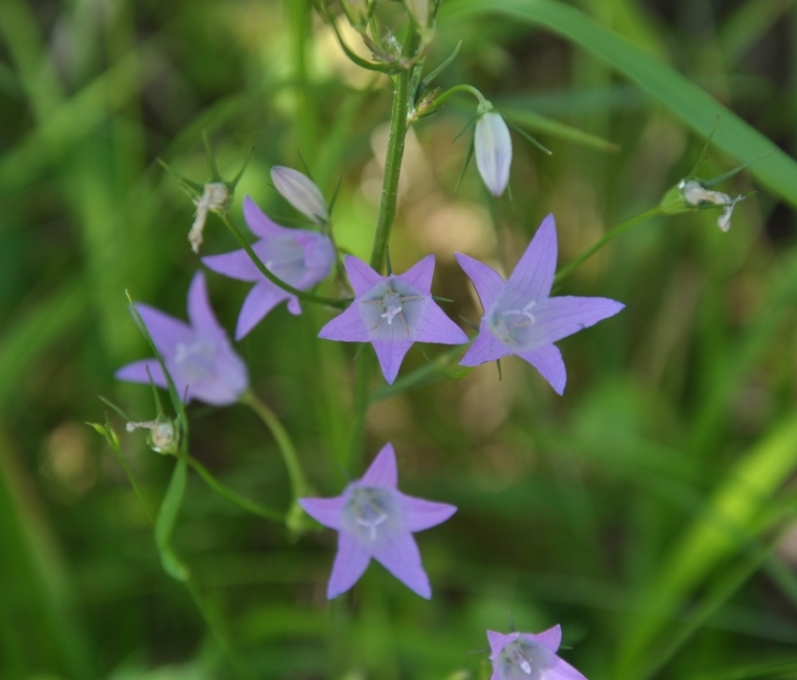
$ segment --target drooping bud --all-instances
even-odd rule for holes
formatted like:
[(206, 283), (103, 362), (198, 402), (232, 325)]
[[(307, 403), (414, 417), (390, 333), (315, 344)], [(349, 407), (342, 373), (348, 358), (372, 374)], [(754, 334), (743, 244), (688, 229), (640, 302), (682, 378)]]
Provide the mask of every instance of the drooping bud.
[(209, 212), (220, 212), (225, 209), (230, 198), (230, 191), (226, 184), (222, 182), (213, 182), (204, 185), (203, 195), (198, 199), (194, 201), (197, 209), (194, 221), (188, 236), (191, 247), (194, 253), (199, 253), (199, 249), (203, 241), (203, 233), (206, 220)]
[(501, 115), (494, 111), (492, 105), (488, 102), (483, 102), (479, 107), (477, 113), (479, 117), (476, 125), (474, 142), (476, 161), (479, 172), (486, 186), (493, 195), (500, 196), (505, 190), (508, 183), (512, 154), (512, 148), (511, 139), (507, 125)]
[(133, 422), (128, 422), (126, 426), (126, 431), (131, 432), (137, 429), (145, 429), (150, 431), (147, 438), (148, 444), (153, 451), (165, 454), (171, 454), (176, 452), (178, 443), (174, 425), (168, 420), (157, 420), (155, 421)]
[(294, 169), (282, 166), (274, 166), (271, 170), (271, 176), (275, 187), (280, 194), (295, 208), (317, 224), (324, 224), (328, 219), (328, 208), (321, 192), (312, 180), (302, 173)]
[(429, 25), (430, 11), (430, 0), (404, 0), (405, 7), (418, 26), (425, 27)]

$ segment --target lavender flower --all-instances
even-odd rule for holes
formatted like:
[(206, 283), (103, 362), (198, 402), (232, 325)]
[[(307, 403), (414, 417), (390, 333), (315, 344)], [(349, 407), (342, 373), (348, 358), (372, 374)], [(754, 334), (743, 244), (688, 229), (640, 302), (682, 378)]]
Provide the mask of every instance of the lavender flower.
[[(333, 246), (327, 236), (308, 230), (285, 228), (271, 221), (247, 195), (244, 201), (243, 211), (247, 224), (252, 232), (261, 238), (251, 247), (270, 271), (287, 284), (301, 290), (306, 290), (328, 276), (335, 258)], [(202, 262), (213, 271), (237, 279), (255, 283), (245, 300), (239, 315), (236, 330), (236, 340), (243, 338), (278, 304), (284, 300), (288, 300), (288, 310), (293, 314), (301, 314), (301, 307), (298, 299), (269, 280), (259, 271), (246, 252), (242, 249), (230, 253), (202, 258)]]
[(319, 333), (320, 338), (350, 342), (369, 342), (373, 345), (386, 381), (391, 384), (395, 379), (402, 360), (414, 342), (453, 344), (465, 343), (469, 340), (462, 330), (448, 318), (432, 298), (430, 292), (434, 267), (434, 256), (428, 255), (403, 274), (382, 276), (356, 257), (346, 256), (344, 264), (356, 297), (351, 306), (324, 326)]
[[(192, 279), (188, 297), (188, 313), (190, 325), (143, 303), (136, 303), (136, 308), (161, 356), (181, 398), (185, 395), (186, 402), (194, 398), (213, 405), (226, 405), (235, 403), (248, 386), (248, 373), (245, 364), (232, 349), (224, 329), (220, 326), (210, 306), (204, 276), (200, 271)], [(167, 387), (167, 381), (157, 359), (147, 359), (129, 364), (116, 371), (115, 377), (121, 380), (140, 383), (149, 383), (150, 379), (160, 387)]]
[(482, 178), (489, 191), (495, 196), (500, 196), (505, 190), (508, 183), (512, 154), (512, 147), (510, 134), (507, 126), (501, 115), (494, 111), (490, 102), (484, 102), (479, 107), (474, 139), (474, 145), (477, 167)]
[(544, 220), (509, 279), (505, 282), (496, 271), (474, 259), (456, 252), (457, 260), (474, 285), (485, 310), (478, 335), (460, 362), (464, 366), (475, 366), (513, 353), (531, 363), (558, 393), (562, 395), (566, 382), (566, 371), (561, 353), (553, 343), (618, 313), (625, 305), (610, 299), (595, 297), (576, 297), (572, 296), (550, 297), (557, 257), (556, 229), (553, 216), (549, 214)]
[(412, 533), (427, 529), (446, 521), (457, 510), (454, 506), (408, 496), (397, 490), (397, 470), (395, 454), (391, 444), (386, 444), (376, 457), (362, 478), (350, 484), (340, 496), (328, 499), (314, 498), (299, 499), (299, 503), (308, 514), (323, 525), (338, 531), (338, 548), (327, 590), (327, 597), (331, 599), (349, 590), (363, 574), (372, 557), (412, 590), (425, 599), (431, 598), (431, 589)]
[(555, 654), (561, 644), (561, 629), (559, 625), (537, 634), (525, 633), (513, 633), (506, 635), (492, 631), (486, 631), (490, 646), (493, 669), (491, 680), (587, 680), (582, 674)]

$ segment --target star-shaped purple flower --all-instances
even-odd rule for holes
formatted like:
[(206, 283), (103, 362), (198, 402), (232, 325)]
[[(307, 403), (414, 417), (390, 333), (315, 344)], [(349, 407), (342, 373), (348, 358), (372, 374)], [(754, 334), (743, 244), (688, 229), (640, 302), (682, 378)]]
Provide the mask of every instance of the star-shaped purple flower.
[(558, 394), (563, 394), (566, 382), (566, 371), (561, 352), (553, 343), (615, 314), (624, 308), (623, 304), (607, 298), (566, 296), (550, 297), (556, 267), (557, 247), (555, 223), (552, 215), (548, 215), (542, 223), (511, 276), (506, 281), (490, 267), (466, 255), (455, 253), (457, 260), (474, 285), (484, 308), (479, 334), (460, 362), (464, 366), (475, 366), (514, 353), (533, 365), (551, 385)]
[[(212, 405), (227, 405), (237, 402), (240, 396), (248, 387), (248, 372), (245, 364), (232, 348), (225, 331), (219, 324), (210, 306), (203, 272), (197, 272), (192, 281), (188, 296), (188, 313), (190, 325), (143, 303), (136, 303), (136, 308), (161, 356), (181, 398), (184, 394), (187, 402), (194, 398)], [(129, 364), (119, 369), (115, 375), (116, 379), (140, 383), (150, 383), (150, 377), (157, 386), (166, 388), (167, 381), (157, 359), (147, 359)]]
[[(328, 276), (335, 259), (334, 249), (328, 236), (309, 230), (286, 228), (275, 223), (266, 216), (250, 197), (246, 195), (243, 207), (244, 217), (251, 231), (260, 239), (251, 246), (254, 251), (272, 273), (286, 283), (300, 290), (306, 290)], [(259, 271), (247, 253), (243, 249), (224, 254), (204, 257), (202, 261), (209, 269), (232, 278), (255, 283), (245, 300), (239, 315), (236, 330), (236, 340), (243, 338), (278, 304), (284, 300), (288, 300), (288, 310), (295, 315), (301, 314), (301, 307), (298, 299), (270, 281)]]
[(382, 276), (356, 257), (346, 255), (344, 262), (349, 280), (355, 292), (355, 300), (344, 312), (327, 323), (318, 334), (320, 338), (350, 342), (370, 342), (376, 352), (384, 377), (389, 384), (394, 382), (403, 358), (414, 342), (449, 344), (461, 344), (469, 341), (464, 332), (447, 317), (431, 296), (431, 286), (435, 261), (433, 255), (428, 255), (403, 274)]
[(582, 674), (555, 654), (561, 643), (561, 629), (558, 625), (538, 634), (516, 632), (506, 635), (492, 631), (486, 631), (490, 646), (493, 669), (491, 680), (587, 680)]
[(338, 531), (338, 548), (327, 590), (327, 597), (331, 599), (349, 590), (365, 571), (372, 557), (382, 564), (388, 571), (419, 595), (427, 599), (431, 598), (431, 589), (412, 533), (427, 529), (446, 521), (457, 510), (454, 506), (408, 496), (398, 491), (396, 459), (392, 444), (386, 444), (361, 479), (349, 484), (341, 496), (329, 499), (313, 498), (299, 499), (299, 503), (308, 514), (322, 524)]

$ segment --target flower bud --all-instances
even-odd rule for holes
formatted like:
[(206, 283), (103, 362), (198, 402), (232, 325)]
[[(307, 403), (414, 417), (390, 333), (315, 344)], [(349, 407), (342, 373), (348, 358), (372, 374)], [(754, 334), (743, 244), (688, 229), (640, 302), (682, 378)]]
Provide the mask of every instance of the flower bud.
[(328, 220), (328, 211), (326, 203), (319, 189), (312, 180), (302, 173), (294, 169), (282, 166), (276, 166), (271, 169), (271, 176), (275, 187), (280, 194), (295, 208), (317, 224), (322, 224)]
[(736, 203), (744, 199), (745, 195), (738, 195), (735, 199), (725, 193), (709, 189), (697, 179), (685, 179), (666, 193), (660, 205), (663, 212), (667, 214), (675, 214), (695, 209), (701, 209), (715, 207), (720, 207), (724, 208), (717, 221), (718, 226), (724, 233), (730, 229), (730, 221)]
[(226, 209), (227, 204), (231, 196), (229, 189), (225, 183), (221, 182), (213, 182), (204, 185), (203, 193), (201, 197), (194, 201), (197, 208), (194, 222), (188, 236), (191, 247), (194, 253), (198, 253), (203, 240), (203, 232), (208, 213), (210, 211), (218, 212)]
[(147, 442), (151, 449), (156, 452), (166, 454), (172, 454), (176, 452), (178, 443), (175, 428), (171, 421), (167, 420), (158, 420), (156, 421), (134, 422), (127, 423), (126, 430), (131, 432), (137, 429), (145, 429), (150, 431), (147, 437)]
[(492, 106), (488, 101), (479, 106), (479, 118), (476, 124), (474, 141), (476, 161), (479, 172), (486, 186), (493, 195), (499, 196), (505, 191), (508, 181), (512, 155), (512, 148), (511, 139), (508, 128), (501, 115), (492, 110)]

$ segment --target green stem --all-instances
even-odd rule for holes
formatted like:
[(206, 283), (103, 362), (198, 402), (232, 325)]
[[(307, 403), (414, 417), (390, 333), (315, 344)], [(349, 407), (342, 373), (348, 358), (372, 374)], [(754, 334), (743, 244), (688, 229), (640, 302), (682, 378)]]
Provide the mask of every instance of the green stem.
[(253, 250), (243, 235), (226, 213), (218, 213), (223, 222), (230, 230), (261, 273), (270, 281), (282, 289), (303, 301), (327, 305), (332, 307), (343, 308), (347, 307), (351, 300), (343, 298), (331, 298), (319, 296), (297, 289), (283, 281), (273, 274), (266, 266)]
[[(404, 69), (395, 76), (395, 88), (391, 116), (389, 138), (385, 164), (385, 173), (370, 264), (376, 271), (381, 272), (383, 268), (390, 230), (395, 216), (398, 192), (398, 186), (408, 123), (411, 69)], [(420, 37), (411, 26), (402, 51), (405, 57), (412, 58), (419, 45)]]
[(554, 285), (559, 284), (562, 280), (599, 250), (612, 240), (635, 225), (659, 215), (664, 214), (659, 206), (656, 207), (633, 217), (623, 222), (604, 234), (600, 239), (567, 265), (560, 270), (555, 276), (554, 281)]
[(461, 92), (465, 92), (474, 96), (480, 104), (486, 103), (487, 100), (479, 90), (472, 86), (467, 84), (459, 84), (447, 90), (435, 98), (434, 100), (427, 109), (425, 113), (429, 113), (435, 110), (447, 99), (453, 95)]
[(310, 487), (306, 480), (295, 449), (289, 435), (273, 412), (249, 389), (241, 397), (240, 401), (251, 408), (261, 419), (272, 433), (284, 460), (291, 482), (294, 499), (301, 498), (309, 493)]
[(369, 389), (372, 361), (370, 350), (365, 350), (356, 363), (355, 372), (354, 399), (352, 419), (347, 449), (347, 462), (350, 468), (362, 452), (365, 435), (365, 423), (367, 410), (369, 403)]

